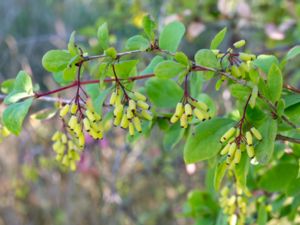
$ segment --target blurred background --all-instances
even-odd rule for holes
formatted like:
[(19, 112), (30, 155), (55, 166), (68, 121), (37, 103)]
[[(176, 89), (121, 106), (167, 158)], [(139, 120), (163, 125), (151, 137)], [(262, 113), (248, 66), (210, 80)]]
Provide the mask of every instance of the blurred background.
[[(0, 144), (0, 225), (31, 225), (88, 224), (125, 225), (134, 224), (153, 225), (157, 224), (172, 225), (183, 225), (194, 224), (193, 220), (184, 213), (188, 192), (195, 188), (211, 194), (213, 201), (217, 201), (216, 196), (211, 189), (211, 171), (203, 164), (185, 165), (182, 158), (183, 141), (174, 146), (164, 135), (164, 122), (155, 127), (152, 133), (133, 144), (127, 143), (125, 132), (114, 128), (100, 143), (90, 142), (76, 173), (68, 173), (56, 163), (51, 148), (51, 134), (61, 125), (54, 119), (41, 122), (30, 118), (20, 137), (9, 137)], [(246, 39), (248, 43), (247, 48), (256, 53), (273, 53), (280, 57), (293, 46), (300, 43), (300, 1), (276, 0), (255, 0), (249, 1), (227, 0), (80, 0), (1, 0), (0, 7), (0, 81), (14, 77), (21, 68), (31, 74), (35, 83), (39, 83), (42, 90), (58, 87), (51, 77), (41, 66), (41, 58), (47, 50), (66, 47), (69, 36), (74, 29), (77, 33), (77, 42), (90, 49), (92, 53), (97, 53), (96, 31), (99, 25), (106, 21), (112, 34), (111, 41), (117, 49), (122, 50), (126, 39), (141, 32), (141, 19), (147, 13), (151, 14), (160, 27), (175, 20), (183, 22), (188, 30), (180, 49), (188, 54), (191, 59), (199, 48), (208, 48), (212, 37), (226, 25), (228, 29), (226, 40), (221, 47), (225, 49), (238, 39)], [(232, 104), (227, 92), (223, 90), (218, 95), (214, 93), (214, 86), (209, 84), (204, 88), (215, 99), (219, 114), (230, 112)], [(286, 70), (285, 78), (290, 84), (299, 85), (300, 71), (297, 67), (297, 62), (292, 62)], [(212, 203), (208, 216), (216, 216), (217, 206)], [(145, 58), (146, 64), (150, 60)]]

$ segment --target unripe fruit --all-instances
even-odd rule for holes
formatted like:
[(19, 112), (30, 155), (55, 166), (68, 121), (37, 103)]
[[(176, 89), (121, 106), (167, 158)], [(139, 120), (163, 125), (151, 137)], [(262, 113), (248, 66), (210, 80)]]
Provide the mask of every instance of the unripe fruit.
[(234, 163), (237, 164), (240, 162), (241, 156), (241, 150), (239, 149), (237, 149), (234, 156)]
[(77, 123), (78, 123), (77, 118), (76, 116), (71, 116), (70, 120), (69, 120), (68, 124), (71, 129), (74, 129), (76, 127)]
[(136, 112), (136, 102), (134, 100), (130, 99), (129, 102), (129, 106), (128, 107), (132, 112)]
[(145, 96), (142, 94), (138, 92), (133, 92), (133, 94), (136, 98), (137, 100), (146, 101), (147, 100), (146, 96)]
[(85, 111), (86, 115), (91, 122), (95, 122), (96, 120), (95, 116), (94, 115), (91, 111), (87, 110)]
[(253, 140), (251, 132), (247, 131), (246, 133), (246, 137), (247, 145), (252, 146), (253, 144)]
[(144, 110), (142, 110), (141, 113), (142, 116), (146, 119), (150, 121), (153, 119), (152, 115), (148, 112)]
[(239, 58), (243, 61), (248, 61), (253, 60), (257, 57), (255, 55), (251, 54), (243, 53), (239, 53)]
[(181, 115), (180, 120), (180, 124), (182, 128), (187, 128), (188, 125), (187, 120), (187, 116), (185, 113)]
[(179, 103), (177, 103), (175, 111), (174, 116), (179, 117), (177, 118), (181, 117), (182, 114), (184, 110), (183, 105), (180, 101)]
[(132, 122), (129, 122), (128, 129), (129, 127), (129, 132), (130, 136), (134, 136), (134, 126)]
[(137, 102), (137, 106), (141, 108), (141, 109), (148, 110), (150, 109), (150, 107), (146, 102), (139, 100)]
[(241, 40), (236, 42), (232, 45), (236, 48), (240, 48), (243, 47), (246, 43), (246, 41), (245, 40)]
[(129, 122), (129, 121), (126, 114), (123, 114), (120, 126), (122, 127), (120, 128), (127, 129), (128, 128)]
[(174, 124), (175, 123), (179, 120), (179, 116), (178, 118), (175, 114), (171, 117), (170, 122)]
[(134, 116), (133, 111), (131, 109), (127, 108), (127, 112), (126, 115), (127, 113), (127, 117), (130, 121)]
[(201, 121), (205, 121), (206, 117), (204, 113), (200, 110), (198, 108), (194, 108), (193, 113), (194, 111), (195, 116)]
[(222, 155), (226, 155), (228, 152), (231, 145), (229, 142), (221, 151), (220, 154)]
[(252, 146), (247, 145), (246, 147), (247, 153), (250, 159), (251, 157), (251, 159), (254, 158), (255, 154), (254, 147)]
[(232, 75), (237, 78), (241, 77), (241, 73), (239, 69), (236, 65), (232, 65), (231, 70)]
[(62, 119), (65, 115), (66, 117), (66, 115), (68, 112), (70, 108), (70, 105), (69, 104), (65, 104), (67, 105), (63, 106), (63, 108), (61, 108), (59, 115)]
[(236, 129), (237, 128), (233, 127), (231, 128), (221, 137), (220, 142), (222, 143), (229, 139), (230, 138), (235, 134), (236, 130)]
[(185, 113), (187, 116), (187, 117), (191, 117), (192, 115), (192, 108), (190, 104), (188, 103), (186, 103), (184, 107)]
[(117, 95), (116, 92), (112, 92), (109, 102), (109, 103), (111, 106), (115, 104), (116, 103), (116, 99)]
[(250, 130), (253, 135), (254, 135), (256, 139), (260, 141), (261, 139), (262, 141), (262, 136), (260, 132), (254, 127), (253, 126)]
[(228, 153), (228, 157), (231, 158), (234, 154), (236, 150), (237, 146), (235, 142), (233, 142), (232, 144), (231, 142)]
[(133, 123), (136, 130), (140, 133), (142, 132), (142, 129), (140, 119), (138, 117), (134, 117), (133, 119)]
[(91, 125), (88, 119), (89, 118), (84, 118), (83, 121), (84, 128), (88, 133), (91, 129)]
[(76, 114), (78, 108), (77, 104), (73, 103), (72, 103), (70, 111), (72, 115), (73, 113), (73, 115)]

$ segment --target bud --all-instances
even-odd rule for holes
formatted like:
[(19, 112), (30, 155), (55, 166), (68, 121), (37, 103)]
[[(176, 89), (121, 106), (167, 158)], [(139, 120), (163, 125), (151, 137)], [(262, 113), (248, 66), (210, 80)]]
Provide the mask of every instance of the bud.
[(246, 43), (246, 41), (245, 40), (241, 40), (236, 42), (232, 45), (236, 48), (240, 48), (243, 47)]

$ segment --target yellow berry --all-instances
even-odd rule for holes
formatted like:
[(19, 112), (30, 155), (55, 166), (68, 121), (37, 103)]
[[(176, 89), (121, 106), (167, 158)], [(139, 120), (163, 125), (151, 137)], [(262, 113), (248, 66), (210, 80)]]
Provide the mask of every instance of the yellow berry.
[(89, 118), (84, 118), (83, 121), (84, 128), (88, 133), (91, 129), (91, 125), (88, 119)]
[(255, 154), (254, 147), (252, 146), (247, 145), (246, 147), (247, 153), (250, 159), (251, 157), (251, 159), (254, 158)]
[(142, 94), (138, 92), (133, 92), (133, 94), (137, 100), (146, 101), (147, 100), (146, 96), (145, 96)]
[(185, 113), (181, 115), (180, 120), (180, 124), (182, 128), (187, 128), (188, 127), (187, 116)]
[(123, 114), (121, 121), (121, 125), (120, 123), (121, 128), (126, 129), (128, 128), (129, 122), (129, 121), (126, 114)]
[(78, 107), (78, 105), (74, 103), (72, 103), (70, 111), (72, 115), (73, 113), (73, 115), (76, 114)]
[(191, 117), (192, 115), (192, 108), (190, 104), (188, 103), (186, 103), (184, 107), (185, 113), (188, 117)]
[(128, 129), (129, 127), (129, 132), (130, 136), (134, 136), (134, 126), (132, 122), (129, 122)]
[(262, 136), (260, 132), (254, 127), (253, 126), (250, 130), (253, 135), (254, 135), (256, 139), (260, 141), (261, 139), (262, 141)]
[(178, 117), (182, 117), (181, 116), (184, 111), (183, 105), (180, 101), (179, 103), (177, 103), (175, 111), (174, 116)]
[(150, 121), (154, 118), (152, 116), (148, 111), (142, 110), (141, 113), (142, 116), (146, 119)]
[(116, 101), (116, 96), (117, 96), (116, 92), (112, 92), (109, 102), (110, 105), (114, 105)]
[(241, 40), (236, 42), (232, 45), (236, 48), (240, 48), (243, 47), (246, 43), (246, 41), (245, 40)]
[(241, 73), (239, 69), (236, 65), (232, 65), (231, 70), (231, 72), (233, 76), (238, 78), (241, 77)]
[(241, 158), (241, 150), (239, 149), (237, 149), (234, 155), (234, 163), (238, 164), (240, 162)]
[(94, 115), (90, 110), (86, 110), (86, 112), (85, 112), (87, 117), (91, 122), (95, 122), (96, 120), (95, 116)]
[(247, 131), (246, 133), (246, 137), (247, 145), (251, 146), (252, 144), (253, 146), (253, 140), (251, 132)]
[(222, 155), (226, 155), (228, 152), (231, 144), (229, 143), (225, 145), (225, 147), (221, 150), (220, 154)]
[(142, 132), (142, 129), (140, 119), (138, 117), (134, 117), (133, 119), (133, 123), (136, 130), (140, 133)]
[(174, 124), (175, 123), (179, 120), (179, 116), (178, 118), (175, 114), (171, 117), (170, 122)]
[(134, 100), (130, 99), (128, 104), (128, 108), (133, 112), (137, 111), (136, 110), (136, 102)]
[(193, 110), (196, 117), (201, 121), (205, 121), (206, 117), (206, 115), (200, 110), (198, 108), (194, 108), (194, 110)]
[(137, 106), (141, 108), (142, 109), (146, 110), (150, 109), (150, 107), (146, 102), (139, 100), (137, 102)]
[(62, 116), (62, 118), (65, 117), (69, 110), (70, 106), (71, 105), (67, 104), (64, 106), (63, 105), (63, 109), (62, 107), (59, 114), (61, 118)]
[(222, 143), (229, 139), (230, 138), (235, 134), (236, 130), (236, 129), (237, 128), (233, 127), (231, 128), (221, 137), (220, 142)]

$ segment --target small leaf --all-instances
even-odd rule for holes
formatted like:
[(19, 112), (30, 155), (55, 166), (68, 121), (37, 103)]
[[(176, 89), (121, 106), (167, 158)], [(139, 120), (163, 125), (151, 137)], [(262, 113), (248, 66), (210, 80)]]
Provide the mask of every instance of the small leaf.
[(154, 70), (155, 68), (159, 63), (164, 61), (164, 58), (160, 56), (155, 56), (143, 71), (140, 73), (141, 75), (154, 73)]
[(54, 117), (57, 111), (57, 109), (51, 108), (47, 108), (43, 109), (35, 113), (30, 115), (30, 118), (38, 120), (45, 120), (50, 119)]
[(198, 125), (193, 133), (189, 135), (189, 136), (185, 145), (184, 152), (184, 157), (185, 163), (193, 163), (208, 159), (214, 156), (220, 151), (221, 147), (220, 139), (224, 132), (234, 125), (234, 123), (232, 120), (220, 118), (214, 118), (214, 119), (203, 122)]
[(152, 41), (154, 41), (155, 37), (155, 33), (154, 32), (156, 27), (156, 23), (151, 19), (150, 15), (147, 15), (143, 17), (143, 21), (142, 22), (145, 34), (146, 34), (148, 38)]
[(277, 58), (273, 55), (259, 55), (253, 62), (253, 64), (259, 68), (267, 75), (272, 65), (274, 64), (278, 66), (279, 66), (279, 62)]
[(63, 78), (64, 82), (74, 81), (76, 78), (76, 71), (77, 71), (75, 66), (71, 65), (73, 66), (69, 66), (64, 69), (63, 74)]
[(72, 56), (68, 51), (64, 50), (50, 50), (43, 56), (42, 60), (42, 64), (45, 69), (50, 72), (58, 72), (63, 70), (68, 66), (69, 62), (72, 58)]
[(251, 89), (249, 87), (241, 85), (242, 84), (233, 84), (229, 86), (230, 90), (230, 91), (233, 97), (237, 98), (235, 99), (243, 100), (249, 96), (251, 92)]
[(260, 225), (266, 225), (268, 220), (268, 217), (265, 203), (263, 202), (262, 201), (259, 205), (258, 212), (257, 224)]
[(181, 128), (179, 123), (178, 123), (174, 125), (169, 127), (169, 128), (165, 133), (163, 140), (163, 146), (166, 151), (172, 150), (180, 141), (182, 139), (185, 132), (185, 131), (186, 130)]
[(33, 89), (31, 77), (24, 71), (20, 71), (17, 76), (14, 82), (14, 86), (12, 92), (9, 93), (4, 100), (4, 103), (7, 104), (15, 103), (16, 102), (23, 98), (25, 98), (33, 95)]
[(69, 53), (73, 56), (76, 56), (77, 54), (77, 49), (75, 43), (75, 33), (77, 32), (73, 31), (70, 36), (70, 38), (68, 44), (68, 49)]
[(187, 56), (182, 52), (176, 52), (175, 56), (174, 57), (175, 60), (180, 63), (186, 66), (189, 66), (189, 60)]
[(300, 45), (296, 45), (298, 46), (295, 46), (291, 49), (289, 50), (286, 56), (287, 61), (288, 60), (292, 59), (298, 55), (300, 54)]
[(223, 158), (223, 160), (217, 164), (217, 166), (215, 170), (214, 179), (214, 187), (216, 191), (219, 191), (220, 187), (220, 186), (225, 175), (227, 170), (228, 166), (226, 163), (225, 158)]
[(289, 185), (291, 181), (295, 180), (297, 176), (298, 168), (299, 167), (295, 164), (289, 163), (281, 163), (273, 167), (264, 173), (260, 181), (259, 182), (259, 186), (263, 189), (270, 192), (275, 192), (280, 191), (284, 192)]
[(154, 73), (158, 78), (162, 78), (169, 79), (174, 77), (179, 76), (184, 73), (187, 73), (187, 67), (179, 63), (178, 63), (174, 61), (169, 60), (159, 63), (155, 68)]
[(146, 92), (150, 99), (157, 107), (168, 108), (174, 107), (181, 99), (183, 95), (183, 91), (179, 85), (173, 80), (166, 79), (162, 79), (154, 77), (154, 78), (149, 79), (146, 83), (146, 87), (145, 85)]
[(148, 40), (147, 39), (140, 35), (136, 35), (128, 39), (126, 45), (126, 49), (131, 50), (139, 50), (143, 51), (149, 48), (150, 44)]
[[(219, 68), (219, 63), (216, 56), (211, 50), (207, 49), (202, 49), (198, 51), (197, 52), (195, 55), (195, 61), (197, 65), (204, 66), (216, 69)], [(204, 71), (200, 73), (203, 73), (209, 80), (214, 74), (214, 72), (208, 71)]]
[(249, 158), (247, 154), (245, 153), (243, 153), (240, 162), (235, 166), (234, 171), (236, 179), (237, 182), (239, 187), (243, 188), (242, 189), (245, 193), (249, 192), (247, 186), (247, 177), (249, 169), (250, 162), (249, 164)]
[(268, 95), (270, 100), (274, 103), (280, 99), (282, 91), (283, 81), (281, 71), (277, 65), (273, 64), (269, 71), (267, 79)]
[(92, 104), (94, 108), (94, 109), (98, 114), (102, 115), (102, 111), (104, 102), (108, 95), (111, 91), (111, 88), (106, 88), (108, 89), (102, 90), (100, 89), (99, 84), (88, 84), (90, 85), (86, 85), (86, 91), (88, 95), (89, 95), (92, 100)]
[(28, 112), (33, 100), (32, 98), (31, 98), (24, 101), (16, 103), (10, 105), (4, 110), (3, 115), (3, 122), (4, 124), (7, 128), (10, 131), (14, 134), (18, 136), (21, 131), (23, 122)]
[(225, 28), (224, 28), (216, 34), (216, 35), (213, 39), (210, 46), (210, 49), (217, 49), (223, 40), (226, 34), (227, 30), (226, 26)]
[(112, 59), (116, 59), (117, 55), (117, 52), (115, 48), (111, 47), (109, 48), (107, 48), (104, 52), (105, 56), (111, 57)]
[(1, 83), (1, 92), (5, 94), (7, 94), (12, 91), (13, 91), (15, 79), (8, 79), (4, 81)]
[(262, 141), (258, 143), (255, 147), (256, 157), (259, 162), (263, 164), (265, 164), (270, 161), (272, 157), (274, 149), (275, 140), (277, 132), (277, 120), (272, 120), (274, 119), (270, 118), (265, 120), (265, 121), (258, 130), (259, 130), (263, 137)]
[(177, 21), (175, 21), (165, 26), (162, 31), (159, 37), (159, 47), (164, 50), (170, 51), (171, 52), (175, 52), (177, 49), (185, 32), (185, 28), (183, 24)]
[(99, 26), (97, 33), (97, 38), (98, 36), (99, 43), (102, 49), (106, 50), (109, 46), (109, 33), (107, 23), (103, 23), (103, 24)]
[[(125, 79), (131, 76), (135, 76), (137, 72), (136, 69), (137, 71), (136, 67), (139, 61), (137, 60), (123, 60), (125, 61), (121, 61), (114, 64), (115, 70), (116, 73), (119, 78)], [(114, 75), (111, 64), (103, 63), (102, 63), (99, 68), (99, 74), (103, 74), (107, 77), (114, 77)]]

